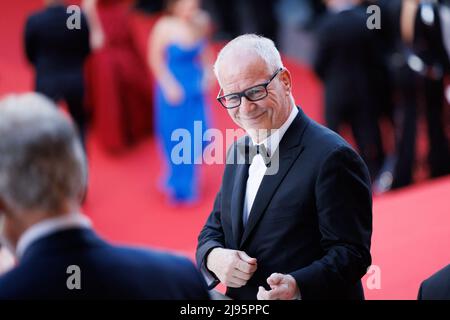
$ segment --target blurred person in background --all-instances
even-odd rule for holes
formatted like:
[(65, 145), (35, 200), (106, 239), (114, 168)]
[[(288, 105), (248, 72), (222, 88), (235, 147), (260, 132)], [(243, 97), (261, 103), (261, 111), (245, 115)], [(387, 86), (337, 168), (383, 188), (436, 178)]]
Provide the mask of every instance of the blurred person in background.
[(234, 0), (216, 0), (212, 1), (204, 0), (203, 3), (205, 8), (212, 14), (216, 28), (215, 38), (222, 40), (228, 40), (244, 33), (253, 33), (263, 35), (278, 43), (279, 23), (277, 16), (277, 6), (280, 0), (248, 0), (244, 1)]
[(90, 51), (89, 37), (90, 37), (88, 25), (85, 16), (81, 13), (79, 29), (69, 29), (67, 21), (69, 17), (66, 6), (63, 0), (45, 0), (46, 8), (30, 16), (27, 20), (25, 28), (25, 52), (30, 63), (34, 66), (36, 74), (35, 79), (35, 90), (47, 96), (56, 102), (65, 101), (72, 117), (79, 128), (83, 143), (85, 142), (86, 126), (86, 113), (84, 101), (85, 85), (83, 68)]
[(276, 6), (279, 0), (247, 0), (245, 2), (248, 7), (248, 11), (245, 17), (246, 20), (250, 20), (251, 24), (249, 30), (243, 30), (247, 33), (253, 33), (258, 34), (273, 40), (277, 46), (278, 44), (278, 40), (279, 22), (277, 21), (276, 10)]
[(348, 123), (351, 127), (358, 149), (369, 169), (373, 181), (376, 177), (384, 161), (384, 154), (378, 121), (381, 106), (379, 96), (382, 92), (377, 92), (378, 84), (383, 77), (381, 70), (383, 62), (374, 34), (366, 27), (367, 15), (364, 9), (360, 7), (360, 1), (354, 0), (327, 0), (326, 4), (329, 12), (323, 18), (318, 28), (317, 35), (317, 52), (314, 67), (317, 74), (323, 80), (325, 88), (325, 115), (326, 125), (335, 132), (339, 132), (343, 123)]
[(406, 186), (414, 182), (414, 174), (416, 159), (417, 122), (420, 114), (425, 112), (428, 134), (429, 151), (428, 156), (428, 165), (431, 177), (436, 177), (450, 173), (449, 141), (445, 131), (446, 122), (444, 108), (446, 104), (444, 96), (444, 78), (449, 75), (449, 63), (446, 48), (448, 33), (444, 27), (450, 16), (444, 3), (438, 3), (434, 1), (398, 0), (380, 1), (375, 2), (382, 8), (382, 34), (387, 46), (386, 54), (390, 71), (393, 96), (392, 101), (393, 106), (392, 119), (395, 131), (395, 150), (393, 155), (389, 156), (375, 185), (375, 191), (381, 192)]
[(87, 166), (85, 156), (75, 128), (50, 100), (39, 94), (25, 94), (6, 98), (0, 102), (0, 190), (0, 220), (5, 220), (0, 236), (0, 242), (8, 247), (18, 260), (17, 266), (0, 277), (0, 299), (144, 299), (208, 299), (208, 294), (203, 280), (193, 264), (188, 259), (148, 250), (114, 246), (99, 238), (93, 230), (89, 219), (81, 213), (81, 203), (87, 188)]
[(111, 153), (120, 153), (150, 135), (152, 131), (152, 97), (150, 76), (144, 59), (139, 53), (132, 24), (132, 7), (130, 1), (116, 0), (82, 0), (82, 7), (86, 15), (91, 32), (90, 38), (92, 53), (86, 68), (87, 82), (87, 102), (92, 114), (92, 127), (104, 148)]
[(381, 28), (378, 33), (381, 37), (385, 62), (390, 78), (385, 80), (388, 84), (391, 103), (384, 113), (393, 125), (394, 131), (394, 152), (387, 157), (377, 180), (374, 184), (374, 192), (379, 193), (408, 185), (413, 182), (413, 171), (415, 159), (416, 125), (417, 110), (419, 104), (417, 94), (420, 81), (419, 77), (408, 65), (407, 58), (411, 51), (404, 39), (410, 37), (409, 33), (411, 29), (405, 22), (410, 21), (409, 2), (401, 0), (381, 0), (374, 2), (381, 7)]
[(430, 177), (434, 178), (442, 176), (450, 173), (450, 149), (449, 140), (444, 130), (445, 125), (444, 120), (444, 107), (446, 104), (444, 93), (444, 81), (445, 77), (450, 75), (450, 62), (449, 57), (445, 48), (441, 18), (441, 6), (438, 1), (424, 0), (419, 3), (414, 20), (414, 35), (412, 43), (413, 55), (409, 57), (409, 64), (411, 68), (421, 76), (421, 85), (423, 89), (423, 94), (422, 98), (427, 126), (428, 139), (429, 143), (428, 162)]
[[(199, 180), (198, 166), (194, 165), (195, 159), (201, 156), (202, 147), (194, 146), (194, 122), (201, 122), (202, 133), (208, 129), (208, 122), (206, 110), (206, 94), (212, 78), (211, 58), (208, 46), (208, 39), (210, 31), (210, 20), (208, 15), (200, 9), (200, 4), (198, 0), (172, 0), (166, 2), (166, 13), (155, 25), (149, 41), (149, 64), (156, 80), (155, 97), (155, 124), (156, 132), (161, 143), (168, 166), (167, 177), (163, 187), (164, 191), (168, 194), (172, 203), (190, 203), (197, 200)], [(172, 141), (172, 135), (176, 129), (187, 129), (191, 135), (190, 150), (187, 162), (177, 163), (172, 156), (173, 149), (180, 141)]]
[(212, 1), (204, 0), (203, 3), (204, 8), (211, 14), (214, 26), (214, 37), (219, 40), (230, 39), (240, 34), (242, 30), (241, 29), (241, 23), (240, 19), (242, 12), (242, 1), (236, 0), (218, 0)]

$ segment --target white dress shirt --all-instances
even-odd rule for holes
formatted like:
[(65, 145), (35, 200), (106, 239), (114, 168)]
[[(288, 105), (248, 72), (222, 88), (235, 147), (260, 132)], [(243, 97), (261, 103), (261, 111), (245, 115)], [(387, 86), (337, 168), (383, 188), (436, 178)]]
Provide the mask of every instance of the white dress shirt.
[[(247, 180), (243, 211), (243, 224), (245, 228), (247, 222), (255, 199), (261, 183), (267, 169), (263, 158), (261, 154), (256, 154), (249, 168), (249, 175)], [(269, 155), (270, 158), (278, 147), (281, 140), (288, 129), (294, 120), (298, 113), (298, 108), (294, 105), (288, 118), (280, 128), (273, 131), (271, 135), (263, 141), (258, 144), (254, 143), (255, 145), (259, 145), (263, 144)]]
[(78, 228), (91, 228), (91, 221), (85, 216), (79, 213), (71, 213), (60, 216), (53, 218), (46, 219), (32, 226), (25, 231), (20, 238), (16, 250), (16, 255), (19, 260), (22, 257), (26, 250), (31, 244), (40, 239), (56, 232), (69, 229)]
[[(243, 217), (243, 222), (245, 226), (258, 190), (267, 169), (262, 155), (256, 154), (249, 168), (249, 176), (247, 182), (246, 193), (244, 202)], [(297, 107), (293, 105), (290, 115), (283, 125), (278, 129), (274, 130), (270, 136), (263, 141), (258, 144), (260, 145), (263, 143), (270, 157), (278, 147), (283, 136), (297, 115), (298, 111)], [(207, 269), (204, 261), (200, 269), (200, 270), (206, 281), (208, 286), (209, 286), (213, 283), (215, 279)]]
[[(247, 180), (246, 191), (243, 212), (243, 225), (245, 226), (248, 220), (255, 198), (267, 169), (261, 154), (256, 154), (249, 168), (249, 176)], [(298, 110), (296, 106), (294, 106), (288, 118), (280, 128), (276, 130), (266, 139), (259, 144), (263, 144), (271, 157), (278, 147), (281, 140), (288, 129), (298, 114)], [(299, 300), (301, 299), (301, 295), (299, 291), (293, 299)]]

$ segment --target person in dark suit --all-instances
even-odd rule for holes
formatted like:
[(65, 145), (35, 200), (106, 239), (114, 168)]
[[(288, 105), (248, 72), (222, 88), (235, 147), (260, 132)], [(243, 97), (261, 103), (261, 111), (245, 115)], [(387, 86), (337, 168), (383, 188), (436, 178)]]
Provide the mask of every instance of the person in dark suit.
[(412, 49), (417, 56), (422, 61), (423, 67), (415, 69), (421, 76), (428, 133), (429, 147), (428, 161), (431, 178), (434, 178), (450, 174), (450, 147), (449, 140), (445, 131), (444, 108), (446, 107), (444, 89), (445, 91), (444, 81), (446, 76), (450, 75), (450, 60), (445, 48), (440, 12), (442, 5), (436, 2), (422, 1), (418, 6), (414, 22), (414, 36)]
[(212, 211), (199, 235), (196, 259), (211, 289), (220, 282), (227, 286), (227, 295), (234, 299), (364, 299), (363, 291), (360, 279), (366, 272), (371, 263), (372, 203), (369, 174), (366, 166), (357, 153), (337, 134), (313, 121), (295, 104), (291, 89), (293, 85), (289, 71), (284, 67), (279, 53), (271, 40), (257, 35), (243, 35), (229, 42), (219, 54), (215, 66), (215, 72), (221, 88), (218, 99), (235, 123), (248, 132), (229, 149), (221, 187), (217, 195)]
[(317, 51), (314, 66), (316, 73), (322, 80), (324, 84), (325, 102), (325, 118), (327, 127), (336, 132), (340, 131), (345, 123), (350, 124), (355, 141), (362, 156), (367, 165), (372, 178), (375, 179), (381, 168), (384, 158), (384, 154), (378, 121), (380, 112), (386, 100), (384, 95), (386, 90), (382, 90), (385, 78), (383, 57), (377, 44), (377, 33), (366, 26), (368, 16), (363, 6), (355, 5), (359, 1), (347, 0), (326, 0), (329, 11), (322, 19), (317, 31)]
[(206, 285), (194, 264), (186, 258), (149, 250), (114, 246), (99, 238), (91, 227), (89, 219), (80, 213), (80, 203), (86, 188), (86, 164), (85, 157), (74, 126), (52, 102), (40, 94), (35, 93), (10, 97), (0, 103), (0, 186), (0, 220), (4, 221), (0, 234), (1, 242), (15, 254), (19, 265), (0, 277), (0, 299), (209, 299)]
[(445, 267), (437, 272), (427, 279), (422, 282), (418, 294), (418, 300), (450, 300), (450, 264)]
[(268, 0), (249, 0), (245, 2), (249, 11), (245, 19), (250, 19), (253, 24), (252, 28), (254, 33), (264, 36), (273, 40), (278, 45), (278, 39), (279, 23), (276, 16), (276, 8), (278, 1)]
[[(383, 169), (378, 182), (388, 181), (386, 185), (379, 189), (377, 181), (375, 189), (386, 191), (407, 186), (414, 182), (414, 171), (416, 160), (417, 124), (420, 116), (424, 114), (427, 124), (429, 146), (428, 159), (428, 166), (431, 178), (437, 177), (450, 173), (450, 146), (445, 130), (445, 115), (444, 81), (446, 74), (450, 74), (450, 65), (445, 46), (445, 30), (444, 26), (446, 19), (440, 15), (446, 12), (444, 3), (430, 2), (424, 1), (380, 0), (376, 3), (381, 7), (382, 25), (383, 36), (386, 43), (390, 44), (385, 51), (388, 57), (393, 93), (393, 109), (391, 120), (394, 124), (396, 145), (394, 155)], [(391, 179), (381, 179), (385, 176)]]
[(84, 143), (86, 125), (86, 113), (84, 103), (84, 63), (90, 52), (89, 28), (85, 16), (81, 13), (78, 27), (75, 22), (73, 29), (70, 22), (71, 12), (67, 13), (67, 8), (61, 0), (45, 0), (46, 8), (30, 16), (27, 20), (25, 28), (25, 50), (28, 60), (34, 67), (36, 73), (35, 78), (35, 90), (47, 96), (56, 102), (65, 101), (72, 117), (77, 125)]

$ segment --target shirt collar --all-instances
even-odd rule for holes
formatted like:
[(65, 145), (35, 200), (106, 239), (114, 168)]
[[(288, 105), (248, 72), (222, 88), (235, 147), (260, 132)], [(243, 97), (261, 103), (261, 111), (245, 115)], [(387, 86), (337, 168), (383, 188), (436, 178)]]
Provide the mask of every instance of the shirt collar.
[(269, 156), (271, 157), (273, 153), (278, 147), (281, 140), (288, 129), (296, 117), (299, 111), (298, 110), (295, 104), (292, 108), (290, 115), (280, 128), (271, 131), (271, 132), (270, 136), (266, 138), (266, 139), (259, 143), (255, 143), (252, 138), (252, 143), (255, 145), (259, 145), (263, 144), (267, 151)]
[(38, 240), (56, 232), (69, 229), (80, 228), (91, 228), (92, 224), (88, 217), (79, 213), (71, 213), (60, 216), (53, 218), (46, 219), (32, 226), (25, 231), (20, 238), (16, 250), (16, 255), (19, 260), (31, 244)]
[(343, 4), (341, 5), (336, 5), (332, 7), (331, 6), (329, 10), (331, 11), (331, 12), (336, 14), (339, 13), (353, 9), (356, 6), (353, 4)]

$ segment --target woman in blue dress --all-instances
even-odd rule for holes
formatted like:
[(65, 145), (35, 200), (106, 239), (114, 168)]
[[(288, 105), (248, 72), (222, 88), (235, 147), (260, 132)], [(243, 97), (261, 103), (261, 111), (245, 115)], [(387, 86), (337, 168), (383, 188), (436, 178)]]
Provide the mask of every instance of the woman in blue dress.
[(204, 146), (202, 141), (203, 133), (208, 129), (205, 102), (207, 87), (211, 82), (211, 61), (209, 51), (207, 47), (207, 38), (210, 28), (210, 21), (206, 12), (202, 11), (198, 0), (174, 0), (166, 2), (166, 14), (162, 16), (154, 26), (149, 43), (149, 63), (156, 81), (155, 90), (155, 126), (157, 135), (162, 145), (168, 165), (168, 170), (164, 188), (174, 203), (194, 202), (198, 195), (198, 167), (195, 163), (202, 154)]

